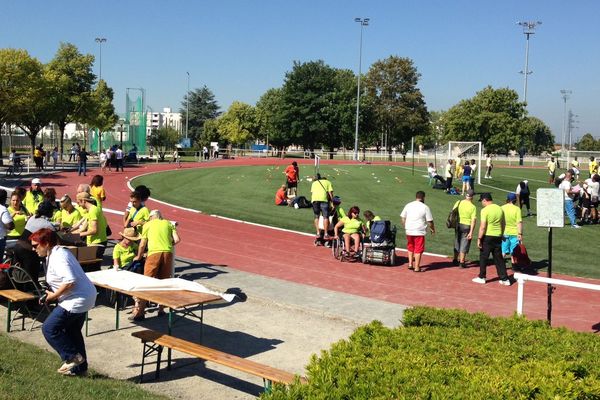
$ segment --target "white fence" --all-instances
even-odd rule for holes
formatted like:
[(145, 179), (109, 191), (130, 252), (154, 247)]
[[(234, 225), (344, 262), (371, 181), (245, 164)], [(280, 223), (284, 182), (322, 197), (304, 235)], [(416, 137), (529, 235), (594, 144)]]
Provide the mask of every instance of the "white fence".
[(560, 286), (564, 286), (600, 291), (600, 285), (580, 282), (570, 281), (561, 279), (542, 277), (519, 273), (515, 273), (514, 277), (517, 281), (518, 285), (517, 302), (517, 312), (519, 315), (523, 315), (524, 293), (524, 286), (526, 281), (530, 281)]

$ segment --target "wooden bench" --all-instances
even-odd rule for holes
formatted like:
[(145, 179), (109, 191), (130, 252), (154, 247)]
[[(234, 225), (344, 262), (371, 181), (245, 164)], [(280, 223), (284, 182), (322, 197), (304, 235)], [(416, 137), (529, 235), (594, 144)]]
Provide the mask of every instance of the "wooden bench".
[[(143, 330), (141, 331), (133, 332), (132, 336), (140, 338), (144, 346), (142, 363), (140, 377), (140, 384), (142, 381), (145, 362), (146, 357), (157, 353), (156, 370), (155, 378), (158, 379), (160, 367), (162, 348), (165, 347), (182, 352), (201, 359), (219, 364), (257, 376), (262, 377), (264, 385), (266, 391), (269, 391), (273, 382), (277, 383), (290, 384), (294, 382), (297, 375), (246, 359), (201, 345), (158, 332), (150, 330)], [(300, 381), (306, 383), (306, 378), (300, 376)]]
[[(7, 290), (0, 290), (0, 296), (1, 296), (7, 299), (7, 313), (6, 332), (10, 332), (12, 319), (11, 320), (12, 307), (12, 303), (20, 303), (33, 300), (37, 299), (33, 294), (25, 292), (15, 289), (9, 289)], [(21, 313), (22, 317), (22, 329), (25, 329), (24, 322), (25, 324), (25, 315), (21, 311), (21, 307), (16, 311)]]

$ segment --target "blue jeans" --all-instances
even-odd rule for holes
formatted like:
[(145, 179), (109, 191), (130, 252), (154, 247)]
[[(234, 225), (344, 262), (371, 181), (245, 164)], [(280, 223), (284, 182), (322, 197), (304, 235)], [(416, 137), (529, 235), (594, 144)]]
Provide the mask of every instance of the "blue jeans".
[(64, 309), (59, 305), (52, 311), (43, 324), (42, 329), (43, 334), (46, 340), (57, 352), (63, 361), (71, 360), (79, 352), (87, 361), (71, 370), (77, 374), (86, 371), (88, 368), (87, 358), (84, 340), (81, 330), (85, 321), (86, 313), (72, 313)]
[(86, 175), (87, 161), (81, 161), (81, 159), (78, 165), (78, 175), (81, 175), (83, 171), (83, 175)]
[(565, 210), (570, 221), (571, 226), (572, 225), (576, 225), (576, 219), (574, 206), (573, 201), (572, 199), (565, 199)]

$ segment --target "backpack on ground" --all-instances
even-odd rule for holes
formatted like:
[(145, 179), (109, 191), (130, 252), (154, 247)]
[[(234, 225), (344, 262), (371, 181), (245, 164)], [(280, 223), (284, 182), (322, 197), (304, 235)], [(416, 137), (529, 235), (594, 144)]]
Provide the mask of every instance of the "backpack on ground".
[(296, 203), (298, 206), (298, 208), (312, 208), (312, 204), (307, 200), (305, 196), (300, 196), (296, 199)]
[(372, 243), (382, 243), (389, 240), (391, 231), (391, 222), (388, 220), (384, 221), (373, 221), (370, 228), (370, 239)]
[(447, 228), (452, 229), (456, 229), (458, 228), (459, 218), (459, 213), (458, 209), (460, 204), (460, 200), (457, 205), (452, 209), (447, 218), (446, 224)]
[(531, 265), (531, 261), (527, 253), (525, 246), (521, 243), (516, 246), (514, 250), (512, 255), (515, 259), (514, 266), (524, 269), (528, 269)]

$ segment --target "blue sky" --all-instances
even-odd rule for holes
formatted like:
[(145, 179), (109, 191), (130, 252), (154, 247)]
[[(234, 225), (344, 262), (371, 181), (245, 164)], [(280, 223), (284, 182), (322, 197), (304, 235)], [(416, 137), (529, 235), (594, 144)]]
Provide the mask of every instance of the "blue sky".
[(119, 113), (124, 112), (126, 87), (146, 88), (148, 103), (155, 111), (167, 107), (178, 109), (186, 89), (189, 70), (191, 89), (207, 84), (224, 110), (236, 99), (253, 105), (267, 89), (281, 85), (294, 60), (307, 61), (322, 59), (331, 66), (357, 71), (360, 28), (354, 17), (369, 17), (372, 23), (363, 32), (363, 73), (375, 61), (393, 55), (412, 58), (422, 76), (419, 84), (430, 111), (445, 110), (488, 85), (515, 89), (522, 97), (525, 54), (525, 36), (516, 21), (543, 21), (530, 40), (528, 99), (530, 114), (546, 121), (560, 143), (562, 135), (563, 106), (560, 89), (573, 90), (566, 106), (578, 115), (574, 138), (588, 132), (600, 139), (600, 22), (600, 2), (592, 0), (572, 1), (485, 0), (327, 1), (192, 1), (112, 0), (94, 1), (0, 0), (0, 47), (24, 48), (43, 62), (51, 60), (61, 41), (74, 43), (82, 52), (98, 55), (98, 45), (93, 38), (100, 36), (107, 39), (102, 48), (102, 76), (115, 91), (115, 104)]

